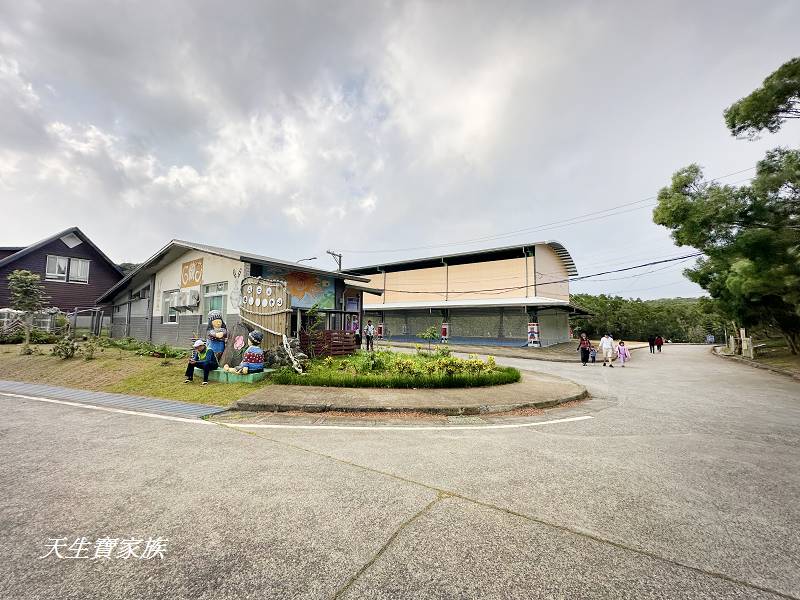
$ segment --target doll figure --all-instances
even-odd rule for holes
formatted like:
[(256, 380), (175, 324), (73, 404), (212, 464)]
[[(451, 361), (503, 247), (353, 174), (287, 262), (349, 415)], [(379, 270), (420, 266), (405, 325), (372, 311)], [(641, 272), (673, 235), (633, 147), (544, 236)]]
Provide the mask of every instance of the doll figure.
[(206, 339), (208, 347), (215, 355), (219, 362), (225, 349), (228, 333), (220, 310), (211, 310), (208, 314), (208, 322)]
[(253, 331), (248, 336), (249, 346), (245, 351), (242, 361), (238, 366), (232, 368), (227, 365), (223, 366), (225, 371), (232, 372), (245, 375), (249, 373), (256, 373), (264, 371), (264, 353), (260, 345), (263, 340), (263, 334), (257, 331)]

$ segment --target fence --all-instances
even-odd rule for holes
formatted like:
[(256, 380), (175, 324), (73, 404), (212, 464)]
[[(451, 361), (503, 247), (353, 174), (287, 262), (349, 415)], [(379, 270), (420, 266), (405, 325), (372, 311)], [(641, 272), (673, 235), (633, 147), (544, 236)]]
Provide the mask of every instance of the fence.
[(303, 352), (309, 356), (321, 357), (324, 356), (338, 356), (352, 354), (357, 350), (355, 337), (355, 333), (341, 330), (324, 330), (310, 334), (306, 331), (301, 329), (300, 336), (300, 346)]

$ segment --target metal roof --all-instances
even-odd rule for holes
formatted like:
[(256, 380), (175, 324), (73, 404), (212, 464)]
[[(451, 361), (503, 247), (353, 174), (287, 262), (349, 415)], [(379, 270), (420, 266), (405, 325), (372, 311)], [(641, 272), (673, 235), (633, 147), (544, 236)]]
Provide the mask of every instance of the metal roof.
[(548, 245), (563, 262), (570, 277), (579, 275), (573, 258), (560, 242), (554, 241), (540, 241), (535, 242), (455, 253), (431, 256), (399, 261), (388, 262), (354, 268), (349, 271), (361, 274), (372, 272), (377, 272), (388, 269), (392, 271), (404, 270), (404, 268), (424, 268), (425, 263), (443, 263), (455, 258), (460, 264), (480, 262), (493, 259), (490, 255), (509, 254), (520, 250), (524, 256), (526, 250), (539, 245)]
[(97, 302), (100, 303), (110, 298), (136, 280), (143, 282), (142, 276), (151, 272), (164, 258), (168, 257), (172, 260), (189, 250), (194, 250), (227, 258), (237, 261), (280, 267), (291, 270), (326, 276), (363, 282), (369, 282), (368, 278), (343, 272), (319, 269), (301, 264), (247, 252), (176, 239), (173, 239), (156, 253), (98, 298)]

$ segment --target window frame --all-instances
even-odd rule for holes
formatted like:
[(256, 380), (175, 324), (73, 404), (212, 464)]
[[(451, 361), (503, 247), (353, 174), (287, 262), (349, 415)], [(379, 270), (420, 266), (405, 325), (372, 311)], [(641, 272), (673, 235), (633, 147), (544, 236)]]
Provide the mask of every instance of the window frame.
[[(202, 285), (201, 290), (202, 295), (201, 302), (201, 306), (202, 314), (207, 315), (211, 310), (208, 305), (208, 298), (222, 297), (222, 307), (219, 309), (223, 316), (223, 320), (226, 316), (228, 288), (228, 281), (221, 281)], [(212, 293), (207, 293), (205, 289), (225, 284), (225, 289), (222, 291), (217, 290)]]
[[(178, 325), (178, 316), (179, 314), (177, 310), (171, 308), (170, 298), (175, 294), (181, 291), (178, 289), (174, 290), (169, 290), (162, 292), (162, 325)], [(175, 318), (173, 322), (170, 317), (174, 314)]]
[[(46, 255), (45, 276), (45, 281), (66, 282), (68, 281), (70, 258), (58, 255)], [(59, 276), (58, 271), (58, 265), (61, 260), (65, 261), (65, 264), (63, 277)], [(56, 263), (54, 272), (50, 271), (50, 259), (55, 259)]]
[[(89, 281), (89, 277), (91, 262), (92, 261), (88, 259), (78, 258), (74, 258), (70, 257), (68, 260), (68, 277), (67, 281), (70, 283), (82, 284), (83, 285), (88, 285)], [(77, 261), (82, 263), (86, 263), (86, 280), (72, 279), (72, 272), (73, 264)]]

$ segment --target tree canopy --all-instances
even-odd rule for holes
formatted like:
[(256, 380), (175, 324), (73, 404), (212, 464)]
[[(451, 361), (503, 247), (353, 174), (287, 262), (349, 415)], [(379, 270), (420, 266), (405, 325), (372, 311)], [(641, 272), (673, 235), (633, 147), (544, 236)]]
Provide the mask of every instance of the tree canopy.
[(721, 310), (740, 325), (751, 326), (765, 324), (774, 326), (783, 333), (793, 353), (800, 353), (800, 151), (779, 148), (771, 151), (758, 163), (754, 180), (748, 185), (737, 187), (705, 181), (700, 166), (691, 165), (676, 172), (670, 184), (658, 193), (658, 204), (653, 213), (654, 221), (671, 229), (673, 238), (679, 246), (689, 245), (700, 250), (706, 255), (694, 267), (685, 271), (685, 275), (705, 289), (720, 303)]
[(762, 86), (733, 104), (724, 111), (725, 122), (732, 134), (737, 136), (744, 135), (752, 139), (761, 131), (765, 129), (773, 133), (779, 130), (786, 119), (800, 118), (800, 57), (789, 60), (766, 78)]
[(721, 339), (724, 332), (725, 319), (717, 313), (715, 303), (707, 298), (675, 298), (652, 300), (631, 299), (618, 296), (579, 294), (573, 294), (570, 301), (588, 310), (592, 316), (584, 317), (573, 317), (571, 321), (575, 336), (585, 332), (591, 338), (597, 338), (609, 332), (617, 339), (628, 340), (646, 340), (650, 336), (660, 335), (664, 338), (677, 342), (687, 342), (704, 343), (707, 335), (712, 334)]

